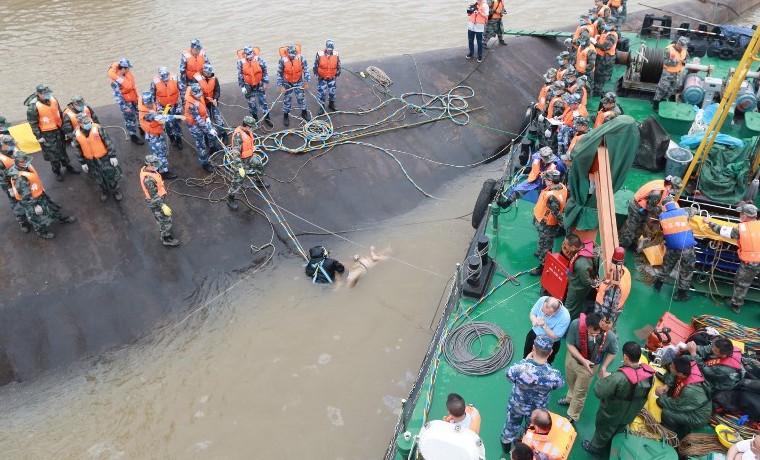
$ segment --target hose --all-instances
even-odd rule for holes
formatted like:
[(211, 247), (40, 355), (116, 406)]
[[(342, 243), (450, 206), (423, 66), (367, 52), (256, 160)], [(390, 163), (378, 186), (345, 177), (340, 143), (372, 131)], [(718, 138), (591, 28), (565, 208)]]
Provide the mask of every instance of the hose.
[[(446, 345), (444, 351), (444, 356), (451, 366), (464, 375), (474, 376), (491, 374), (507, 366), (513, 357), (513, 344), (510, 336), (494, 323), (488, 322), (470, 322), (458, 327), (451, 332), (446, 339)], [(482, 340), (483, 335), (493, 335), (498, 339), (498, 343), (488, 358), (481, 358), (473, 353), (473, 346), (476, 340), (480, 342), (481, 352), (483, 351)]]

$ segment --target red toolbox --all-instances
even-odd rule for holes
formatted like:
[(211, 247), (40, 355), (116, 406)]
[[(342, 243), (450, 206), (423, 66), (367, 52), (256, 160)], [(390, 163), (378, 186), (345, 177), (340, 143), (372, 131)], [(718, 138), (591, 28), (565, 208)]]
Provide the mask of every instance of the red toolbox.
[(647, 349), (654, 351), (662, 347), (669, 345), (676, 345), (681, 342), (686, 342), (689, 337), (696, 331), (690, 324), (685, 323), (669, 312), (665, 312), (655, 327), (653, 331), (649, 334), (646, 345)]
[(568, 281), (567, 271), (569, 262), (561, 253), (547, 253), (545, 258), (544, 267), (541, 278), (541, 286), (552, 296), (560, 299), (564, 301), (567, 293)]

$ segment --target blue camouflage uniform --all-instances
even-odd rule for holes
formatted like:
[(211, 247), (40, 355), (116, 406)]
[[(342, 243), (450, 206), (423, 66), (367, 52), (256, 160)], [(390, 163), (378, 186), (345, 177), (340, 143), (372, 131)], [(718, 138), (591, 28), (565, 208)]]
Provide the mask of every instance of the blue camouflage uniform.
[(285, 63), (289, 58), (287, 56), (280, 58), (278, 65), (277, 78), (277, 85), (282, 87), (286, 90), (283, 96), (283, 111), (286, 115), (291, 111), (292, 97), (292, 93), (295, 93), (296, 98), (299, 108), (303, 111), (308, 110), (305, 98), (305, 93), (302, 84), (310, 82), (310, 75), (306, 59), (302, 55), (297, 54), (294, 59), (300, 59), (302, 66), (302, 78), (296, 82), (292, 83), (285, 80), (283, 76), (283, 71)]
[[(317, 96), (320, 104), (324, 109), (326, 102), (326, 95), (330, 97), (327, 98), (330, 104), (334, 104), (335, 99), (337, 78), (341, 73), (341, 61), (338, 53), (334, 51), (334, 43), (330, 40), (327, 41), (325, 49), (318, 52), (315, 57), (313, 68), (313, 73), (318, 76), (317, 87)], [(323, 78), (319, 68), (320, 62), (320, 58), (327, 55), (327, 50), (331, 51), (333, 55), (337, 57), (337, 68), (335, 76), (331, 78)]]
[(137, 135), (138, 129), (138, 120), (137, 115), (138, 113), (137, 102), (128, 102), (124, 100), (121, 91), (121, 84), (116, 80), (112, 80), (111, 85), (114, 98), (119, 107), (125, 122), (125, 128), (129, 136), (133, 136)]
[[(158, 158), (157, 172), (165, 174), (168, 170), (168, 146), (166, 142), (166, 138), (164, 134), (155, 135), (145, 132), (145, 138), (148, 143), (149, 152)], [(148, 93), (143, 93), (143, 101), (149, 110), (143, 117), (144, 121), (151, 122), (155, 121), (164, 123), (164, 129), (168, 125), (170, 121), (177, 119), (180, 115), (167, 114), (165, 115), (161, 112), (154, 109), (160, 105), (154, 105), (154, 101), (145, 97)]]
[[(164, 73), (160, 72), (163, 68), (159, 70), (159, 75), (151, 81), (150, 92), (154, 101), (156, 101), (158, 108), (158, 112), (163, 113), (166, 107), (157, 102), (156, 93), (156, 84), (160, 81), (176, 80), (178, 84), (179, 95), (179, 99), (169, 111), (168, 114), (175, 115), (183, 115), (184, 111), (184, 103), (185, 85), (183, 79), (179, 78), (175, 75), (168, 72)], [(167, 117), (164, 127), (166, 134), (172, 138), (181, 138), (183, 134), (181, 126), (180, 120), (174, 117)]]
[[(199, 102), (194, 103), (186, 106), (186, 117), (191, 118), (195, 121), (195, 124), (188, 123), (188, 128), (195, 143), (199, 162), (205, 169), (209, 163), (209, 158), (208, 149), (214, 145), (214, 141), (213, 135), (215, 131), (209, 119), (203, 119), (198, 108)], [(201, 87), (197, 87), (199, 92)], [(197, 97), (202, 97), (202, 93)]]
[[(264, 89), (264, 85), (269, 84), (268, 70), (264, 59), (254, 53), (252, 47), (245, 47), (244, 52), (246, 57), (242, 58), (237, 61), (237, 72), (238, 84), (248, 104), (249, 112), (254, 118), (258, 118), (258, 111), (257, 102), (264, 114), (268, 113), (269, 109)], [(256, 61), (261, 68), (262, 76), (261, 81), (256, 86), (251, 86), (245, 82), (243, 72), (243, 66), (247, 59), (251, 59)]]

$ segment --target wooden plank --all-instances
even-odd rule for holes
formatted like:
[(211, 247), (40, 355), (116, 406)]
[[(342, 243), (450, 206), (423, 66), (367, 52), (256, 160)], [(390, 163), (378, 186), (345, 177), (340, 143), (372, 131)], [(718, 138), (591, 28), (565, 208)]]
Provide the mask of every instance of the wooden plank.
[(618, 238), (616, 222), (614, 196), (609, 159), (609, 152), (603, 142), (599, 147), (597, 152), (598, 170), (594, 173), (594, 177), (596, 184), (596, 193), (601, 245), (602, 246), (604, 274), (608, 273), (611, 269), (611, 259), (615, 248), (618, 244)]

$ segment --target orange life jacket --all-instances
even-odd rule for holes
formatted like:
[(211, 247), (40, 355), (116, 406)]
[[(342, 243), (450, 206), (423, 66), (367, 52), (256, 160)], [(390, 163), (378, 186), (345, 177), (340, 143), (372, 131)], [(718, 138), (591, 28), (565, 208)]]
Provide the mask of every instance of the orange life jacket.
[(556, 81), (562, 81), (564, 80), (564, 76), (567, 70), (567, 68), (563, 67), (559, 69), (558, 70), (556, 77)]
[(62, 125), (62, 120), (60, 114), (60, 108), (56, 99), (51, 96), (50, 105), (44, 103), (37, 100), (36, 105), (38, 116), (39, 129), (43, 132), (53, 131), (60, 128)]
[(590, 52), (595, 52), (595, 48), (590, 43), (584, 48), (579, 47), (576, 53), (576, 60), (575, 67), (578, 72), (582, 74), (586, 74), (588, 69), (588, 71), (594, 70), (588, 68), (588, 56)]
[(526, 431), (522, 441), (529, 446), (536, 452), (545, 455), (548, 460), (567, 460), (577, 434), (574, 427), (570, 424), (569, 420), (559, 415), (550, 412), (552, 427), (548, 434), (538, 434), (533, 427), (529, 427)]
[(587, 117), (588, 115), (588, 111), (585, 105), (579, 105), (578, 109), (572, 110), (568, 104), (562, 117), (565, 125), (572, 128), (574, 118), (578, 116)]
[(688, 52), (687, 51), (686, 47), (683, 47), (680, 53), (676, 50), (674, 44), (670, 44), (665, 48), (665, 52), (668, 54), (670, 59), (676, 61), (676, 65), (672, 65), (674, 66), (663, 64), (664, 70), (671, 73), (680, 73), (684, 66), (683, 62), (686, 58)]
[(207, 79), (204, 77), (197, 81), (202, 90), (205, 97), (210, 99), (214, 99), (214, 94), (217, 82), (217, 78), (214, 76)]
[[(76, 130), (79, 126), (77, 119), (77, 114), (79, 114), (68, 105), (63, 111), (63, 115), (67, 116), (72, 126), (72, 130)], [(85, 109), (81, 112), (85, 114), (91, 118), (92, 114), (90, 108), (85, 105)]]
[(527, 179), (528, 182), (533, 182), (539, 178), (541, 172), (557, 169), (556, 164), (553, 162), (551, 163), (542, 170), (543, 164), (542, 159), (538, 158), (532, 162), (531, 169)]
[(483, 4), (481, 9), (481, 6), (477, 6), (475, 11), (469, 16), (469, 21), (475, 24), (484, 24), (488, 21), (487, 5)]
[(149, 107), (144, 104), (142, 97), (138, 98), (138, 118), (141, 129), (147, 134), (158, 136), (163, 133), (164, 129), (162, 124), (154, 119), (153, 121), (148, 121), (144, 119), (144, 116), (151, 112), (158, 114), (157, 106), (155, 104)]
[(334, 51), (332, 55), (327, 55), (324, 50), (318, 51), (318, 74), (320, 78), (330, 80), (336, 77), (337, 73), (338, 65), (338, 53)]
[(201, 72), (203, 67), (206, 62), (206, 55), (205, 50), (201, 49), (199, 52), (197, 57), (194, 57), (191, 53), (191, 49), (187, 49), (183, 54), (186, 62), (186, 74), (185, 76), (187, 80), (193, 80), (196, 74)]
[(551, 86), (550, 84), (546, 84), (540, 91), (539, 95), (538, 96), (538, 100), (536, 105), (538, 109), (542, 112), (543, 112), (546, 107), (546, 97)]
[(114, 62), (108, 70), (108, 77), (119, 85), (121, 94), (125, 102), (136, 102), (138, 97), (135, 81), (134, 77), (127, 68), (126, 74), (122, 76), (119, 72), (118, 62)]
[(155, 98), (158, 104), (162, 106), (172, 105), (173, 106), (178, 103), (180, 94), (177, 75), (170, 74), (169, 79), (167, 82), (162, 81), (158, 76), (154, 77), (153, 81), (155, 89)]
[(162, 177), (157, 171), (147, 171), (145, 165), (140, 172), (140, 184), (143, 191), (147, 200), (151, 199), (149, 192), (146, 187), (144, 181), (146, 177), (151, 177), (156, 183), (158, 190), (158, 196), (162, 197), (166, 195), (166, 192)]
[(608, 5), (609, 7), (617, 9), (618, 7), (622, 6), (622, 0), (609, 0)]
[[(548, 206), (548, 202), (551, 197), (554, 197), (559, 202), (560, 212), (563, 212), (565, 207), (568, 195), (567, 189), (562, 183), (556, 184), (552, 183), (543, 190), (542, 190), (534, 207), (534, 217), (539, 222), (544, 222), (550, 226), (554, 226), (558, 223), (557, 218), (553, 215)], [(558, 190), (552, 189), (558, 185), (562, 187)]]
[(303, 62), (301, 56), (301, 48), (300, 44), (296, 44), (296, 57), (291, 61), (287, 52), (287, 47), (280, 47), (280, 55), (283, 59), (283, 77), (286, 82), (293, 84), (298, 83), (301, 79), (303, 75)]
[(196, 121), (190, 112), (190, 108), (192, 105), (196, 105), (201, 119), (205, 120), (208, 116), (205, 98), (197, 99), (193, 96), (189, 88), (186, 93), (185, 112), (186, 122), (190, 125), (196, 125)]
[(634, 200), (637, 202), (640, 207), (646, 209), (647, 205), (648, 198), (651, 193), (660, 190), (661, 194), (659, 203), (661, 204), (663, 199), (668, 193), (666, 189), (664, 180), (653, 180), (641, 186), (634, 196)]
[(238, 126), (233, 133), (232, 139), (234, 139), (236, 135), (240, 135), (242, 140), (240, 158), (245, 159), (250, 157), (253, 155), (254, 149), (253, 135), (250, 129), (246, 127)]
[(503, 2), (499, 0), (494, 0), (492, 7), (492, 12), (491, 19), (493, 20), (497, 20), (501, 19), (504, 6)]
[[(38, 174), (33, 166), (29, 165), (27, 171), (18, 170), (18, 175), (26, 178), (30, 184), (30, 190), (33, 198), (39, 198), (44, 192), (44, 188)], [(15, 179), (11, 178), (11, 184), (15, 197), (18, 201), (22, 201), (22, 196), (17, 192), (15, 184)]]
[(739, 232), (738, 247), (738, 255), (741, 261), (747, 263), (756, 262), (760, 262), (760, 221), (754, 220), (740, 223), (738, 227)]
[(597, 16), (601, 18), (608, 18), (612, 14), (611, 10), (609, 6), (603, 4), (597, 11)]
[(242, 66), (241, 70), (245, 83), (251, 86), (257, 86), (263, 80), (263, 71), (257, 59), (255, 58), (259, 56), (260, 50), (258, 47), (252, 49), (254, 53), (254, 59), (248, 61), (243, 50), (238, 50), (237, 54), (240, 59), (241, 65)]
[[(618, 311), (622, 311), (626, 300), (630, 293), (632, 281), (630, 271), (624, 265), (622, 268), (622, 274), (619, 281), (619, 286), (621, 291), (618, 306)], [(610, 282), (603, 282), (598, 288), (596, 299), (596, 302), (601, 305), (604, 301), (605, 291), (614, 285)]]
[(75, 132), (75, 137), (81, 149), (83, 157), (88, 160), (99, 159), (105, 156), (108, 152), (105, 144), (99, 132), (100, 125), (92, 122), (92, 127), (89, 132), (89, 136), (85, 135), (79, 127)]
[(6, 155), (0, 152), (0, 162), (6, 170), (10, 169), (15, 163), (12, 157)]
[(611, 110), (609, 111), (600, 110), (597, 114), (593, 127), (597, 128), (603, 124), (608, 117), (612, 118), (616, 117), (616, 116), (615, 112)]
[(597, 43), (604, 43), (607, 39), (607, 37), (611, 35), (615, 37), (615, 42), (612, 47), (606, 50), (602, 50), (602, 49), (596, 46), (595, 47), (596, 54), (601, 56), (606, 55), (614, 56), (616, 54), (616, 50), (618, 38), (618, 34), (615, 31), (603, 32), (600, 37), (597, 41)]
[[(469, 429), (478, 435), (481, 423), (481, 417), (478, 410), (472, 405), (468, 405), (465, 409), (465, 414), (469, 414), (470, 418), (470, 424)], [(448, 415), (443, 418), (443, 420), (450, 423), (454, 423), (452, 415)]]
[(551, 118), (555, 116), (554, 114), (558, 111), (557, 103), (562, 105), (562, 113), (564, 113), (565, 107), (565, 103), (562, 98), (562, 96), (556, 96), (552, 98), (549, 104), (547, 112), (547, 117)]
[(587, 133), (576, 133), (572, 140), (571, 141), (567, 150), (567, 154), (569, 155), (572, 151), (577, 142)]

